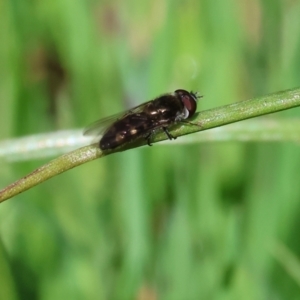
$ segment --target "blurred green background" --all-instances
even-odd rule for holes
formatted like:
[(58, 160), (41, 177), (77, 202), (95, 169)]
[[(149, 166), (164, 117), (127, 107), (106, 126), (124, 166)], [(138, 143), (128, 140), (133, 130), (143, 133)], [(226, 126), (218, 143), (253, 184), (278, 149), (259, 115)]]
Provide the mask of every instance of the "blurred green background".
[[(300, 299), (300, 182), (299, 178), (300, 162), (299, 145), (287, 143), (212, 143), (174, 146), (158, 145), (136, 149), (106, 157), (79, 167), (46, 182), (0, 205), (0, 299), (135, 299), (139, 300), (174, 299)], [(258, 0), (145, 1), (47, 0), (36, 1), (9, 0), (0, 2), (0, 139), (64, 129), (83, 127), (98, 119), (136, 105), (164, 93), (180, 88), (197, 91), (204, 95), (199, 104), (201, 110), (240, 101), (300, 85), (300, 1)], [(2, 188), (46, 162), (48, 159), (13, 164), (1, 160), (0, 184)], [(300, 111), (296, 109), (273, 115), (279, 118), (299, 117)]]

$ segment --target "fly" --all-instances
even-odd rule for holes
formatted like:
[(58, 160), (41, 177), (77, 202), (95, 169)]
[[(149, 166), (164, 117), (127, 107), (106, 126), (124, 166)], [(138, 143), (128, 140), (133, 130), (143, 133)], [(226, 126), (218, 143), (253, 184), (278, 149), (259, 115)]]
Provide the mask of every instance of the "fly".
[(139, 138), (145, 138), (149, 146), (151, 146), (151, 140), (155, 132), (159, 130), (163, 130), (170, 140), (177, 139), (168, 131), (168, 127), (177, 123), (189, 119), (195, 114), (197, 107), (197, 99), (202, 97), (193, 92), (187, 92), (186, 90), (178, 89), (173, 93), (165, 94), (122, 113), (97, 121), (85, 130), (84, 135), (91, 135), (102, 136), (99, 142), (99, 146), (101, 150), (108, 150), (113, 149), (122, 145), (133, 141)]

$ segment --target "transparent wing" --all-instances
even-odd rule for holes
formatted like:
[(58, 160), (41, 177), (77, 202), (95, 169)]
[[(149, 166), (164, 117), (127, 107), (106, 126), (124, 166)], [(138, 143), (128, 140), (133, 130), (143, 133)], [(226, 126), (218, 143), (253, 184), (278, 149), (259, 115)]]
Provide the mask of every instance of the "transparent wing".
[(122, 117), (123, 113), (119, 113), (114, 115), (113, 115), (96, 121), (85, 128), (83, 134), (85, 136), (99, 136), (103, 134), (106, 130), (112, 124), (120, 118)]
[(91, 124), (84, 129), (83, 135), (88, 136), (100, 136), (114, 123), (118, 120), (119, 120), (129, 115), (131, 115), (137, 113), (142, 112), (145, 107), (146, 107), (148, 103), (152, 102), (154, 100), (151, 100), (147, 102), (139, 105), (127, 111), (115, 114), (99, 120)]

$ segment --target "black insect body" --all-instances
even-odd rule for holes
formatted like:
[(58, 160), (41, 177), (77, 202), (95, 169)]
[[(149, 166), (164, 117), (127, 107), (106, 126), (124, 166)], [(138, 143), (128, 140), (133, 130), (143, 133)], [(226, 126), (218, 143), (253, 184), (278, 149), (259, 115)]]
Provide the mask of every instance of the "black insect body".
[(151, 136), (158, 130), (163, 130), (170, 140), (175, 138), (168, 131), (169, 126), (181, 121), (186, 120), (194, 115), (197, 107), (197, 99), (199, 98), (196, 93), (186, 91), (181, 89), (174, 92), (175, 93), (166, 94), (138, 106), (126, 112), (113, 117), (98, 121), (85, 131), (84, 135), (95, 134), (101, 134), (103, 131), (103, 135), (99, 143), (100, 149), (104, 150), (113, 149), (121, 145), (135, 140), (143, 136), (147, 141), (149, 146), (151, 143)]

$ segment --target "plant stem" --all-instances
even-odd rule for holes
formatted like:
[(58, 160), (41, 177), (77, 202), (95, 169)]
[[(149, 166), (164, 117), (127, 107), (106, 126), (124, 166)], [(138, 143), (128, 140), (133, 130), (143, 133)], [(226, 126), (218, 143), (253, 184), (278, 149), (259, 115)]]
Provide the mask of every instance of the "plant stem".
[[(188, 123), (181, 123), (175, 126), (171, 133), (175, 136), (179, 136), (201, 131), (239, 121), (300, 106), (300, 89), (293, 89), (241, 102), (200, 112)], [(24, 177), (8, 186), (0, 191), (0, 203), (52, 177), (82, 164), (100, 157), (117, 152), (124, 151), (133, 148), (145, 145), (146, 141), (142, 138), (137, 141), (123, 145), (116, 149), (103, 152), (99, 149), (98, 144), (94, 144), (87, 146), (81, 148), (59, 157), (53, 160)], [(153, 143), (168, 139), (164, 133), (159, 133), (153, 138)]]

